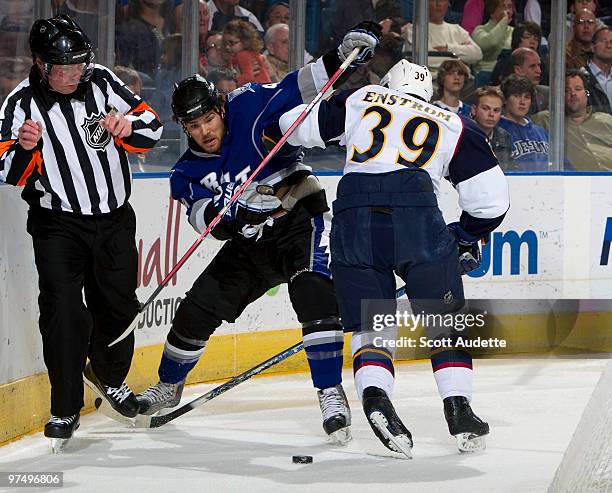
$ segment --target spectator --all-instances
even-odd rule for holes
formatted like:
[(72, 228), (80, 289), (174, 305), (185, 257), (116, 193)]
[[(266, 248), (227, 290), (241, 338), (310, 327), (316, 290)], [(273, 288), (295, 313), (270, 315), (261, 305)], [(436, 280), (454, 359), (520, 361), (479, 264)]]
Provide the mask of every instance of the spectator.
[(538, 53), (542, 35), (540, 27), (536, 24), (530, 22), (526, 22), (521, 24), (513, 30), (511, 41), (511, 46), (509, 50), (505, 49), (501, 51), (498, 57), (490, 79), (490, 85), (499, 85), (502, 79), (511, 73), (509, 63), (512, 52), (518, 48), (530, 48)]
[(535, 51), (528, 48), (518, 48), (512, 54), (509, 61), (510, 73), (519, 76), (525, 76), (533, 85), (535, 89), (531, 104), (530, 115), (549, 108), (549, 86), (544, 86), (539, 84), (542, 72), (540, 58)]
[[(466, 30), (457, 24), (450, 24), (444, 21), (444, 17), (448, 8), (448, 0), (429, 0), (429, 16), (428, 47), (429, 51), (450, 52), (454, 54), (467, 64), (471, 64), (479, 62), (482, 58), (482, 52), (480, 48), (470, 37)], [(408, 25), (403, 32), (405, 40), (404, 50), (408, 51), (412, 51), (412, 25)], [(443, 60), (431, 56), (428, 65), (431, 71), (435, 73)]]
[(486, 12), (490, 17), (489, 21), (484, 25), (476, 27), (471, 36), (481, 49), (483, 54), (483, 59), (476, 65), (477, 77), (476, 85), (480, 86), (488, 83), (498, 57), (503, 49), (509, 49), (511, 45), (513, 29), (509, 24), (512, 22), (514, 14), (514, 5), (513, 0), (486, 0), (485, 5)]
[(173, 90), (175, 84), (181, 80), (182, 42), (183, 34), (175, 33), (164, 38), (161, 44), (160, 68), (156, 75), (156, 81), (155, 85), (158, 90), (166, 94), (168, 98)]
[(268, 53), (265, 57), (267, 64), (271, 81), (278, 82), (284, 78), (288, 71), (289, 43), (289, 25), (281, 23), (277, 23), (268, 28), (265, 34), (264, 39), (265, 47)]
[(543, 128), (534, 124), (527, 116), (535, 92), (533, 83), (526, 77), (512, 74), (502, 82), (501, 89), (505, 99), (504, 114), (498, 125), (512, 135), (512, 158), (521, 171), (549, 171), (548, 157), (549, 147), (549, 140), (547, 131)]
[(597, 17), (598, 13), (598, 6), (596, 0), (579, 0), (571, 1), (568, 2), (568, 8), (569, 12), (567, 15), (567, 38), (570, 39), (573, 35), (573, 29), (576, 12), (586, 9), (592, 12), (596, 17), (596, 24), (594, 30), (600, 29), (606, 25), (601, 19)]
[(171, 97), (174, 85), (181, 80), (181, 68), (182, 34), (176, 33), (168, 36), (162, 41), (161, 45), (160, 66), (154, 77), (154, 85), (156, 89), (150, 99), (151, 104), (156, 108), (158, 115), (164, 126), (164, 137), (175, 129), (172, 124)]
[(19, 83), (27, 77), (31, 67), (31, 58), (23, 56), (19, 56), (17, 57), (0, 57), (0, 103), (16, 88)]
[(172, 31), (172, 27), (168, 21), (174, 5), (170, 0), (133, 0), (128, 7), (128, 19), (116, 27), (116, 61), (118, 65), (128, 66), (154, 77), (160, 63), (161, 49), (161, 40)]
[(206, 65), (202, 69), (204, 73), (210, 70), (225, 68), (230, 68), (231, 64), (230, 56), (226, 53), (223, 41), (223, 33), (216, 31), (208, 31), (204, 44), (204, 53), (206, 57)]
[[(289, 25), (289, 12), (288, 5), (283, 2), (279, 2), (272, 5), (269, 9), (266, 16), (266, 32), (264, 36), (264, 43), (266, 47), (265, 55), (267, 59), (271, 77), (273, 82), (282, 79), (283, 75), (278, 78), (279, 74), (286, 74), (288, 65), (289, 53)], [(280, 51), (280, 56), (274, 55), (276, 58), (271, 61), (268, 58), (270, 51), (267, 43), (274, 42), (275, 38), (278, 43), (274, 49), (278, 52)], [(275, 31), (274, 35), (268, 35), (270, 28), (279, 25), (286, 25), (286, 34), (284, 28), (279, 31)], [(309, 63), (313, 58), (311, 54), (304, 50), (304, 64)], [(279, 72), (276, 71), (274, 64), (280, 61)]]
[(137, 71), (131, 68), (122, 66), (115, 66), (113, 70), (114, 74), (135, 94), (140, 95), (142, 90), (142, 81)]
[(209, 26), (209, 30), (222, 31), (227, 24), (234, 20), (241, 20), (251, 23), (258, 31), (263, 32), (264, 30), (261, 24), (257, 18), (253, 13), (239, 5), (239, 0), (209, 0), (208, 4), (210, 16)]
[(471, 107), (460, 100), (460, 94), (463, 89), (470, 74), (467, 66), (461, 60), (446, 60), (441, 65), (438, 71), (436, 80), (438, 88), (435, 96), (437, 99), (431, 103), (452, 112), (468, 117), (471, 113)]
[[(180, 32), (182, 27), (183, 0), (170, 0), (170, 7), (169, 11), (172, 13), (171, 17), (174, 24), (174, 31)], [(117, 24), (125, 21), (128, 17), (129, 7), (132, 0), (116, 0), (115, 9), (115, 20)], [(66, 0), (66, 3), (73, 3), (75, 0)], [(97, 4), (101, 3), (97, 0), (91, 0)], [(60, 3), (64, 0), (55, 0), (56, 2)]]
[(266, 13), (265, 19), (265, 26), (267, 30), (272, 26), (278, 24), (289, 24), (289, 5), (284, 2), (278, 2), (269, 7)]
[(591, 60), (587, 63), (586, 70), (589, 77), (587, 88), (590, 93), (590, 101), (593, 112), (603, 112), (612, 114), (612, 28), (607, 26), (596, 31), (593, 37), (593, 55)]
[[(612, 171), (612, 115), (605, 113), (592, 111), (588, 106), (587, 76), (579, 70), (570, 70), (566, 73), (565, 84), (565, 145), (566, 159), (575, 170)], [(534, 120), (547, 129), (550, 127), (550, 113), (546, 111), (534, 115)]]
[(485, 86), (477, 90), (475, 94), (475, 103), (472, 108), (472, 118), (485, 133), (498, 160), (501, 167), (504, 171), (517, 170), (518, 166), (514, 162), (512, 158), (512, 135), (498, 125), (501, 117), (504, 104), (504, 95), (498, 87), (490, 86)]
[(462, 19), (460, 24), (471, 36), (475, 28), (484, 24), (485, 0), (467, 0), (464, 6)]
[(226, 24), (223, 33), (223, 41), (226, 53), (231, 56), (231, 60), (232, 66), (237, 73), (237, 81), (239, 86), (243, 85), (249, 82), (266, 83), (271, 82), (265, 59), (261, 53), (263, 47), (263, 43), (257, 31), (251, 23), (240, 20), (235, 20)]
[(209, 31), (210, 11), (207, 2), (204, 0), (199, 0), (198, 6), (199, 14), (198, 39), (199, 39), (199, 56), (200, 70), (202, 70), (207, 64), (205, 49), (207, 36)]
[(541, 28), (543, 37), (549, 36), (551, 27), (551, 16), (552, 0), (529, 0), (525, 3), (524, 12), (524, 21), (534, 23), (542, 27)]
[(238, 86), (236, 79), (235, 72), (230, 69), (214, 69), (207, 75), (207, 79), (210, 83), (211, 81), (221, 94), (225, 95), (235, 90)]
[(585, 66), (592, 53), (592, 41), (596, 23), (596, 18), (594, 13), (586, 9), (582, 9), (576, 13), (573, 26), (573, 34), (572, 38), (568, 43), (566, 47), (566, 69), (578, 69)]
[(517, 48), (511, 55), (509, 66), (510, 68), (510, 74), (523, 75), (525, 76), (535, 85), (540, 82), (541, 72), (541, 61), (537, 52), (529, 48)]

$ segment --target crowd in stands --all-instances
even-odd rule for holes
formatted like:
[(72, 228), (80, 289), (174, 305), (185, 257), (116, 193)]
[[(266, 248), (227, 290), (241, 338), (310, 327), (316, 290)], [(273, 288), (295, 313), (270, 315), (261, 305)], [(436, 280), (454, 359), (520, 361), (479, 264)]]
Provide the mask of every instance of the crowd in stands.
[[(556, 33), (550, 31), (552, 0), (429, 0), (428, 64), (437, 84), (433, 104), (475, 120), (488, 136), (503, 168), (509, 171), (549, 171), (549, 46), (554, 45)], [(612, 131), (594, 131), (597, 125), (608, 129), (612, 109), (612, 0), (568, 0), (566, 47), (567, 88), (566, 95), (567, 168), (579, 170), (612, 170)], [(279, 0), (199, 0), (199, 72), (213, 82), (225, 94), (248, 82), (275, 83), (287, 74), (290, 50), (289, 5)], [(115, 71), (135, 92), (142, 93), (158, 111), (170, 138), (180, 130), (171, 122), (170, 97), (174, 86), (181, 78), (184, 9), (183, 0), (116, 0)], [(371, 19), (380, 22), (384, 33), (374, 59), (349, 77), (342, 88), (353, 88), (377, 82), (400, 57), (412, 57), (413, 0), (308, 0), (316, 14), (307, 18), (307, 45), (311, 53), (304, 52), (305, 63), (336, 45), (346, 31), (362, 20)], [(27, 48), (27, 36), (33, 17), (33, 0), (0, 0), (0, 99), (4, 98), (17, 83), (27, 76), (31, 64)], [(98, 0), (51, 0), (55, 13), (70, 13), (97, 42), (100, 6)]]

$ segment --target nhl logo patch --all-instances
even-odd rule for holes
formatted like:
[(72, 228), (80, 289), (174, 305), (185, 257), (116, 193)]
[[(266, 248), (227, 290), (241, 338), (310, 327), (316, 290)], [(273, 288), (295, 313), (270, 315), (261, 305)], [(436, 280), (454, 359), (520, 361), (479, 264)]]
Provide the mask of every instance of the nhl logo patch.
[(111, 139), (110, 133), (99, 124), (106, 117), (101, 113), (96, 114), (92, 114), (89, 118), (86, 118), (82, 126), (85, 134), (85, 140), (90, 147), (100, 150), (104, 149), (109, 143)]

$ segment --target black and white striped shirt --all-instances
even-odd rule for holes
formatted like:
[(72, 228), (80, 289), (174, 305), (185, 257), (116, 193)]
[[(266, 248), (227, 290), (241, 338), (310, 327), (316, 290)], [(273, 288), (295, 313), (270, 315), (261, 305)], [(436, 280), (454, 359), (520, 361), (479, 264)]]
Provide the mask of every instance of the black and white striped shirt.
[[(29, 78), (21, 82), (5, 100), (0, 110), (0, 180), (16, 186), (24, 186), (22, 197), (32, 206), (84, 215), (96, 215), (110, 212), (126, 203), (131, 193), (131, 175), (126, 152), (148, 152), (161, 137), (162, 126), (155, 112), (110, 71), (101, 65), (96, 65), (90, 81), (80, 85), (76, 93), (66, 96), (45, 89), (39, 81), (37, 69), (33, 67)], [(99, 124), (113, 108), (122, 113), (132, 122), (132, 134), (124, 139), (115, 138)], [(38, 146), (28, 152), (18, 144), (18, 130), (28, 118), (43, 125), (43, 134)]]

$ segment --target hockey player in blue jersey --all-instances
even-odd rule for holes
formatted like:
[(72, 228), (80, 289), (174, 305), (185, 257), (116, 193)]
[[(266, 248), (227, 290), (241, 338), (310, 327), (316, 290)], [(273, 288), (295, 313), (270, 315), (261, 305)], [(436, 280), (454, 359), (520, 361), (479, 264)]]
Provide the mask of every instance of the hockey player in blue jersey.
[[(366, 415), (375, 434), (390, 449), (411, 456), (412, 436), (395, 411), (390, 400), (394, 381), (394, 344), (397, 333), (397, 326), (374, 327), (371, 318), (362, 315), (363, 300), (391, 300), (377, 306), (395, 311), (395, 273), (404, 280), (413, 312), (445, 314), (457, 312), (465, 304), (461, 275), (479, 266), (479, 239), (487, 235), (500, 224), (509, 206), (507, 183), (484, 134), (473, 121), (429, 104), (433, 91), (430, 72), (427, 68), (401, 60), (382, 78), (380, 86), (371, 85), (355, 90), (340, 92), (329, 100), (318, 103), (287, 141), (293, 145), (324, 147), (334, 142), (346, 146), (347, 156), (343, 176), (338, 185), (331, 235), (332, 272), (344, 328), (354, 332), (351, 342), (356, 387)], [(472, 394), (472, 360), (468, 352), (455, 347), (432, 352), (431, 361), (450, 433), (457, 437), (460, 452), (484, 448), (484, 437), (489, 431), (488, 425), (472, 413), (470, 402)], [(436, 194), (442, 178), (449, 179), (458, 192), (462, 214), (458, 222), (446, 225), (437, 204)], [(299, 106), (282, 116), (279, 122), (280, 132), (286, 132), (303, 107)]]
[[(305, 349), (314, 385), (317, 389), (325, 432), (341, 444), (350, 439), (350, 412), (341, 383), (343, 333), (329, 269), (328, 238), (329, 223), (322, 215), (329, 210), (324, 192), (308, 166), (303, 164), (299, 148), (286, 147), (257, 176), (258, 183), (251, 184), (211, 233), (215, 238), (227, 241), (184, 298), (177, 312), (167, 339), (159, 369), (159, 382), (138, 397), (141, 414), (152, 414), (163, 408), (176, 406), (179, 402), (186, 377), (204, 351), (208, 338), (223, 321), (234, 322), (246, 307), (274, 286), (287, 282), (291, 302), (301, 324)], [(172, 99), (173, 114), (189, 138), (189, 148), (172, 169), (171, 184), (172, 196), (186, 206), (190, 224), (201, 234), (268, 152), (262, 131), (283, 113), (303, 102), (310, 102), (354, 48), (362, 49), (349, 72), (370, 59), (380, 37), (380, 27), (374, 23), (364, 21), (346, 34), (341, 45), (312, 64), (289, 74), (277, 84), (248, 84), (230, 93), (225, 101), (211, 83), (196, 74), (177, 84)]]

